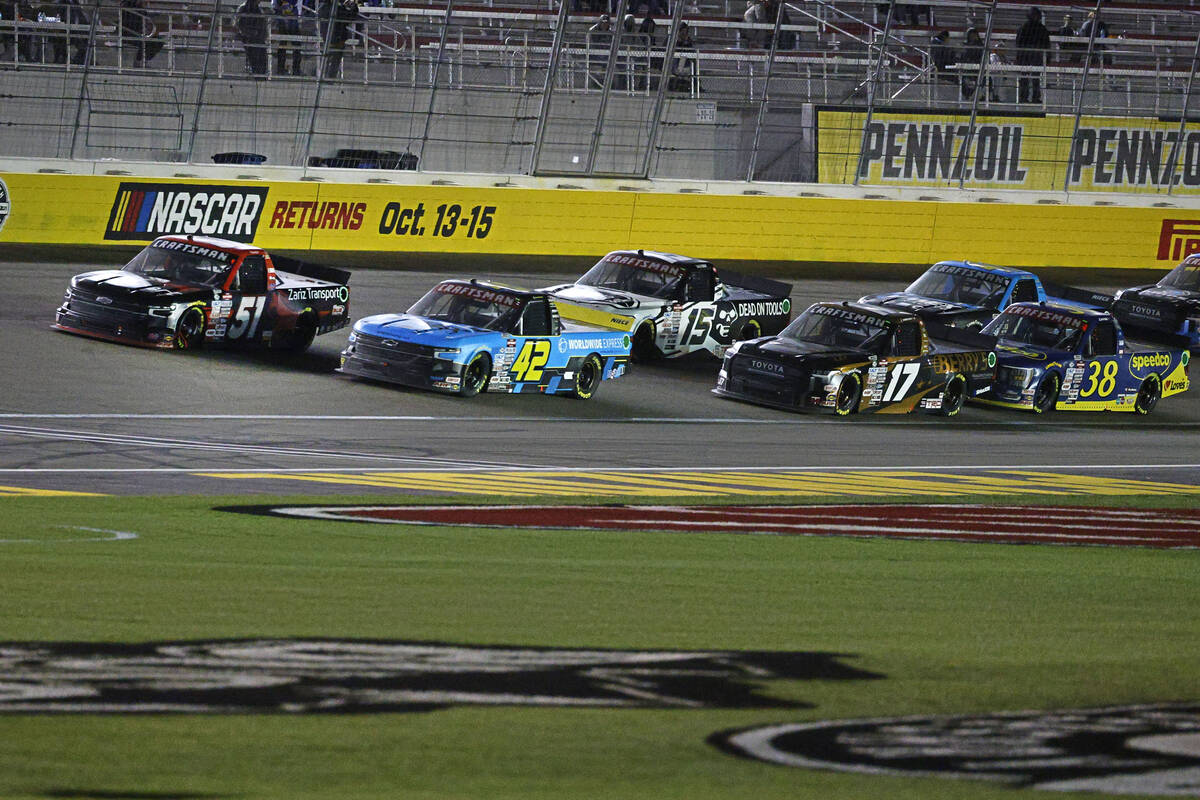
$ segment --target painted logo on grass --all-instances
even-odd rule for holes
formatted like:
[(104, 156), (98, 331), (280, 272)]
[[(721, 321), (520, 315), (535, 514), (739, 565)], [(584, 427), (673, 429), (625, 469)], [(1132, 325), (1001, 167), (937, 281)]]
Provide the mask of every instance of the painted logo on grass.
[(1200, 509), (1120, 509), (1085, 507), (934, 505), (676, 506), (605, 505), (601, 506), (369, 506), (228, 507), (221, 510), (311, 519), (379, 523), (468, 527), (525, 528), (817, 536), (828, 535), (1028, 544), (1135, 546), (1161, 548), (1192, 548), (1200, 546)]
[(780, 765), (858, 773), (978, 779), (1038, 789), (1128, 794), (1197, 796), (1200, 792), (1200, 704), (1183, 704), (1037, 712), (1004, 713), (969, 716), (900, 718), (773, 725), (714, 734), (708, 742), (732, 754)]
[(230, 713), (253, 712), (322, 713), (420, 712), (464, 705), (506, 705), (633, 708), (811, 708), (811, 704), (775, 698), (761, 692), (761, 683), (773, 680), (869, 680), (884, 676), (843, 664), (840, 654), (817, 652), (709, 651), (563, 649), (465, 645), (385, 640), (259, 639), (137, 643), (0, 643), (0, 713)]

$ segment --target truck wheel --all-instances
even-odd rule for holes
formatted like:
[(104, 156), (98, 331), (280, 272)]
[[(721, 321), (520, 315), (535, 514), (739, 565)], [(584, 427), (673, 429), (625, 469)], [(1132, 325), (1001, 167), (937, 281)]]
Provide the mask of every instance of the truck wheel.
[(463, 372), (459, 390), (460, 397), (472, 397), (485, 390), (490, 377), (491, 367), (491, 357), (486, 353), (482, 352), (476, 354), (467, 365)]
[(662, 358), (663, 354), (655, 342), (656, 334), (654, 322), (647, 322), (638, 328), (633, 338), (631, 353), (635, 361), (644, 362), (654, 361)]
[(966, 380), (960, 375), (953, 375), (942, 392), (942, 403), (938, 413), (943, 416), (955, 416), (962, 410), (966, 393)]
[(1141, 383), (1134, 405), (1134, 411), (1139, 414), (1148, 414), (1155, 408), (1161, 396), (1161, 378), (1157, 373), (1152, 373)]
[(303, 353), (312, 343), (316, 334), (316, 325), (314, 317), (310, 314), (302, 314), (297, 320), (295, 328), (280, 337), (275, 338), (272, 343), (272, 348), (291, 353)]
[(1033, 411), (1039, 414), (1054, 410), (1061, 386), (1061, 380), (1057, 373), (1047, 372), (1037, 387), (1033, 401)]
[(754, 320), (750, 320), (744, 324), (738, 334), (733, 341), (744, 341), (758, 338), (762, 335), (760, 325)]
[(577, 371), (575, 384), (571, 392), (572, 396), (579, 399), (588, 399), (593, 396), (602, 379), (602, 364), (599, 356), (593, 353), (588, 355)]
[(204, 343), (204, 315), (200, 307), (191, 307), (184, 311), (180, 317), (175, 327), (174, 338), (174, 345), (176, 349), (199, 349)]
[(861, 378), (857, 372), (845, 373), (837, 392), (834, 410), (839, 415), (844, 416), (855, 413), (858, 409), (862, 391)]

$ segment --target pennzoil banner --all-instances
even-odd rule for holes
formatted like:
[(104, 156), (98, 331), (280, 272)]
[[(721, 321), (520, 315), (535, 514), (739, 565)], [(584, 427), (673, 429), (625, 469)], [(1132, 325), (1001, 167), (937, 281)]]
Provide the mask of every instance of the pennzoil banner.
[[(1076, 133), (1072, 115), (1019, 116), (1015, 115), (978, 115), (972, 131), (969, 114), (951, 115), (940, 112), (873, 113), (868, 124), (865, 111), (818, 110), (818, 181), (825, 183), (854, 183), (856, 170), (861, 185), (958, 186), (961, 180), (965, 187), (1058, 191), (1064, 190), (1165, 193), (1171, 184), (1174, 194), (1200, 194), (1200, 125), (1186, 125), (1181, 142), (1179, 120), (1142, 118), (1082, 117)], [(1072, 154), (1072, 134), (1077, 145)]]

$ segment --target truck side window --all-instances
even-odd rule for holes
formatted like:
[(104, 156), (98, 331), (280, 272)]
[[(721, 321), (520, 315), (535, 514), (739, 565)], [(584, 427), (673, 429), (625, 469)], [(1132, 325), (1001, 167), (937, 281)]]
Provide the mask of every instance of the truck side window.
[(690, 273), (687, 279), (684, 300), (688, 302), (701, 301), (709, 301), (713, 299), (713, 276), (711, 267), (701, 266)]
[(1093, 329), (1089, 340), (1088, 355), (1096, 356), (1115, 355), (1116, 351), (1116, 332), (1112, 321), (1105, 320), (1098, 323)]
[(259, 255), (250, 255), (245, 257), (238, 271), (237, 284), (233, 288), (245, 294), (265, 294), (267, 290), (267, 274), (264, 256)]
[(921, 351), (921, 338), (919, 325), (914, 321), (900, 323), (894, 335), (893, 355), (900, 356), (912, 356), (919, 355)]
[(526, 336), (543, 336), (550, 335), (550, 329), (549, 312), (546, 299), (532, 299), (527, 303), (523, 313), (520, 334)]
[(1035, 302), (1039, 299), (1038, 296), (1035, 282), (1031, 279), (1022, 279), (1017, 282), (1013, 290), (1011, 300), (1012, 303), (1023, 302)]

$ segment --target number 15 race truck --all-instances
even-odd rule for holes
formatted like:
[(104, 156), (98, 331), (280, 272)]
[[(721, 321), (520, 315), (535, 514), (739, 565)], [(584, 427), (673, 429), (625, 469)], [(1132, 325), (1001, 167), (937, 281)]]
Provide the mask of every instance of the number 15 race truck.
[(584, 400), (593, 396), (601, 381), (623, 376), (631, 348), (630, 334), (561, 321), (554, 302), (541, 291), (526, 291), (479, 281), (448, 280), (438, 284), (404, 314), (381, 314), (356, 321), (346, 349), (342, 352), (340, 373), (471, 397), (483, 391), (518, 393), (568, 394)]
[[(823, 302), (812, 305), (777, 336), (736, 343), (726, 351), (714, 394), (792, 411), (823, 410), (845, 416), (856, 413), (906, 413), (919, 409), (948, 416), (959, 413), (965, 399), (987, 390), (993, 378), (996, 358), (991, 349), (993, 341), (976, 333), (924, 321), (913, 313), (868, 304)], [(943, 337), (934, 340), (926, 327)]]
[(349, 271), (270, 256), (265, 250), (251, 245), (207, 237), (163, 236), (153, 241), (121, 269), (88, 272), (72, 278), (53, 327), (60, 330), (115, 341), (153, 347), (190, 349), (209, 344), (257, 344), (294, 352), (306, 350), (315, 336), (344, 327), (349, 323)]
[(610, 252), (574, 283), (544, 288), (555, 300), (563, 317), (632, 334), (634, 359), (642, 361), (679, 356), (698, 350), (707, 350), (720, 358), (733, 342), (779, 332), (791, 319), (790, 284), (717, 270), (710, 262), (667, 253), (639, 250)]

